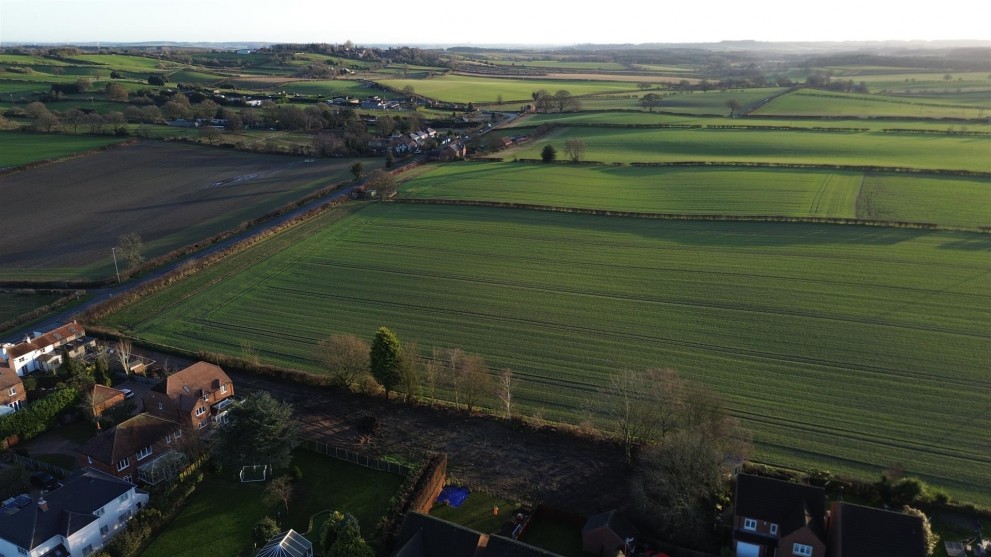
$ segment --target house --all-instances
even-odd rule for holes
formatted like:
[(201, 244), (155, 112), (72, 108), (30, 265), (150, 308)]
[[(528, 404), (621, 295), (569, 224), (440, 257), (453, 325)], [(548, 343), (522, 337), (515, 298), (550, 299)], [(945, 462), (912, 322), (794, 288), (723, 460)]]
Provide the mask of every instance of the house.
[(233, 401), (234, 390), (232, 382), (228, 375), (218, 366), (200, 361), (167, 377), (149, 390), (144, 397), (145, 410), (153, 415), (197, 429), (203, 429), (222, 422), (226, 419), (226, 413)]
[(146, 413), (142, 413), (100, 433), (76, 449), (79, 467), (90, 467), (132, 483), (139, 481), (152, 484), (172, 477), (184, 468), (185, 456), (175, 448), (183, 433), (178, 423)]
[(38, 370), (53, 371), (62, 363), (62, 356), (59, 349), (66, 347), (72, 357), (78, 357), (85, 354), (85, 347), (89, 345), (95, 345), (95, 341), (90, 339), (81, 344), (73, 342), (84, 337), (85, 332), (82, 326), (74, 322), (59, 327), (46, 333), (34, 332), (34, 337), (27, 337), (23, 342), (16, 344), (3, 344), (0, 348), (0, 357), (19, 377)]
[(255, 557), (313, 557), (314, 553), (312, 543), (302, 535), (291, 529), (274, 537), (264, 546), (259, 551)]
[(0, 361), (0, 415), (11, 413), (21, 408), (26, 402), (26, 393), (21, 378), (16, 374), (12, 368), (8, 367), (4, 361)]
[(637, 536), (637, 531), (616, 509), (590, 517), (582, 530), (582, 547), (583, 551), (594, 554), (609, 554), (618, 548), (625, 547)]
[(421, 513), (409, 512), (403, 522), (392, 557), (560, 557), (556, 554), (503, 536), (483, 534), (472, 529)]
[(95, 384), (91, 392), (92, 408), (93, 416), (98, 417), (102, 416), (108, 409), (125, 401), (125, 392), (120, 390), (109, 387), (99, 384)]
[(821, 488), (741, 473), (737, 478), (736, 504), (733, 528), (733, 547), (738, 557), (826, 557), (825, 502), (825, 491)]
[(0, 554), (12, 556), (19, 555), (30, 557), (53, 557), (60, 556), (85, 557), (105, 546), (114, 535), (122, 530), (130, 518), (148, 503), (148, 494), (138, 490), (130, 483), (90, 468), (84, 468), (63, 481), (62, 486), (21, 507), (4, 507), (0, 524)]
[(841, 502), (834, 502), (830, 509), (828, 536), (828, 557), (873, 557), (879, 555), (895, 555), (899, 557), (923, 557), (927, 555), (922, 519), (917, 516)]

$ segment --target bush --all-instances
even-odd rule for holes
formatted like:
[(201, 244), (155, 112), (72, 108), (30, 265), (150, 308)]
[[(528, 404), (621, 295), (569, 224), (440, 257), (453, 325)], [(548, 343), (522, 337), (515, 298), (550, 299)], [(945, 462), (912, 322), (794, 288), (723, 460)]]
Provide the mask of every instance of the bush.
[(263, 545), (266, 543), (273, 537), (280, 533), (280, 529), (278, 524), (273, 518), (266, 516), (257, 522), (252, 528), (252, 538), (256, 545)]
[(302, 480), (303, 476), (303, 472), (298, 465), (293, 465), (289, 470), (288, 474), (290, 478), (293, 482), (298, 482)]

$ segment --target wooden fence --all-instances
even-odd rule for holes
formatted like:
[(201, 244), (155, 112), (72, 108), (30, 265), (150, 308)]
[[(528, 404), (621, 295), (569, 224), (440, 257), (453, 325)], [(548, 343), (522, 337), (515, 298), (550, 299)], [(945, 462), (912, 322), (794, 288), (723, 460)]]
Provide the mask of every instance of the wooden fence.
[(15, 453), (11, 453), (14, 461), (19, 465), (27, 468), (47, 472), (60, 479), (64, 478), (70, 474), (70, 471), (58, 466)]

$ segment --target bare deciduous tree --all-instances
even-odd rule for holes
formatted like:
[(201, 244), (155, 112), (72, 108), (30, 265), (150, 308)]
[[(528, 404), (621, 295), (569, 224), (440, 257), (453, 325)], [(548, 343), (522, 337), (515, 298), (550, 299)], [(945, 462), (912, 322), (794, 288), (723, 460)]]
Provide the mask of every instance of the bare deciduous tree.
[(677, 417), (677, 401), (680, 388), (677, 373), (672, 370), (649, 370), (644, 372), (625, 371), (615, 375), (611, 378), (609, 385), (599, 390), (600, 395), (592, 404), (598, 412), (606, 417), (615, 433), (622, 439), (626, 452), (627, 461), (632, 463), (633, 447), (639, 444), (649, 445), (655, 443), (674, 427)]
[(271, 502), (279, 502), (283, 504), (287, 514), (289, 511), (289, 504), (296, 491), (291, 479), (287, 474), (273, 479), (265, 486), (265, 498)]
[(462, 357), (459, 365), (457, 377), (458, 387), (465, 406), (466, 412), (470, 415), (491, 390), (491, 377), (486, 362), (481, 356), (474, 354), (467, 354)]
[(144, 262), (144, 258), (142, 254), (143, 244), (141, 237), (135, 233), (127, 233), (119, 237), (118, 244), (115, 248), (117, 255), (127, 262), (129, 268), (135, 268), (139, 266)]
[(573, 163), (579, 163), (585, 155), (587, 146), (584, 140), (578, 139), (570, 139), (566, 141), (565, 146), (567, 152), (570, 159)]
[(132, 343), (130, 339), (121, 336), (116, 343), (116, 355), (117, 359), (120, 363), (125, 374), (130, 374), (130, 364), (132, 353)]
[(407, 341), (402, 347), (402, 351), (400, 356), (399, 379), (396, 390), (404, 396), (404, 401), (408, 402), (416, 398), (423, 374), (423, 366), (420, 359), (420, 353), (417, 341)]
[(320, 343), (321, 358), (334, 382), (339, 386), (350, 389), (355, 385), (358, 378), (369, 372), (369, 360), (370, 346), (366, 341), (352, 334), (338, 334), (331, 337)]
[(506, 419), (512, 419), (513, 395), (514, 392), (518, 387), (520, 379), (515, 378), (511, 370), (507, 367), (501, 373), (498, 379), (496, 391), (497, 396), (505, 412)]

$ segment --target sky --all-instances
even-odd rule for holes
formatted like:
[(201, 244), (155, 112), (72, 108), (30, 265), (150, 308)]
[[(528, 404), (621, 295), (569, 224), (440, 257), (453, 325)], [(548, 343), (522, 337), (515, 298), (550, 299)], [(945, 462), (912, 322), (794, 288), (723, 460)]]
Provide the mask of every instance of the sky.
[(342, 43), (348, 39), (358, 45), (404, 44), (409, 45), (485, 45), (500, 44), (543, 45), (712, 42), (727, 40), (796, 41), (927, 40), (986, 40), (991, 47), (991, 3), (984, 0), (899, 1), (889, 0), (835, 0), (812, 2), (789, 0), (684, 0), (663, 2), (659, 0), (565, 1), (538, 0), (466, 1), (461, 2), (374, 0), (0, 0), (0, 46), (20, 42), (253, 42)]

